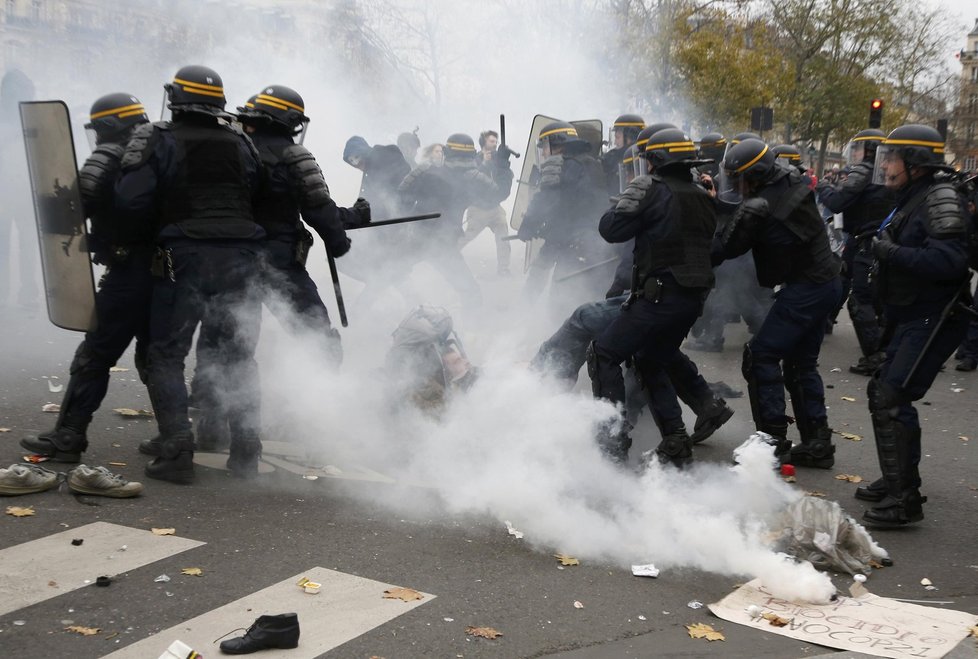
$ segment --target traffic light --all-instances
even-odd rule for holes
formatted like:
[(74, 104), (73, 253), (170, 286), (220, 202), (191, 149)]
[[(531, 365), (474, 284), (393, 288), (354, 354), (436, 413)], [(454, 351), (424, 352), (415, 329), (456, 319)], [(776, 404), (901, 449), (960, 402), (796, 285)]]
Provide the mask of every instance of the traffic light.
[(880, 128), (882, 123), (883, 101), (884, 100), (876, 98), (871, 100), (870, 104), (869, 127), (872, 128)]

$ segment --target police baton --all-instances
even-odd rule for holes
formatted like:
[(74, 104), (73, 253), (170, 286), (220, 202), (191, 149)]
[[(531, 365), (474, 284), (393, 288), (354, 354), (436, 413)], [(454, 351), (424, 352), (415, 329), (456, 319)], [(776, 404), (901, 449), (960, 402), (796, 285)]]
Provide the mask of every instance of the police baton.
[(910, 381), (915, 374), (937, 336), (944, 326), (948, 318), (952, 315), (956, 308), (958, 308), (978, 318), (978, 311), (962, 300), (960, 296), (964, 295), (966, 290), (970, 295), (970, 275), (969, 281), (962, 290), (955, 294), (954, 298), (945, 306), (938, 320), (901, 385), (901, 389), (906, 389), (909, 385)]
[(335, 260), (328, 247), (326, 249), (327, 261), (329, 268), (332, 281), (341, 323), (342, 327), (348, 327), (348, 321), (346, 313), (344, 300), (341, 289)]
[(366, 224), (348, 227), (344, 229), (348, 231), (352, 230), (399, 224), (438, 218), (442, 217), (440, 213), (429, 213), (413, 216), (409, 216), (384, 220), (372, 221)]
[(621, 259), (620, 255), (612, 258), (604, 260), (573, 272), (554, 279), (554, 283), (559, 283), (609, 264), (619, 261)]
[(517, 158), (521, 158), (521, 154), (509, 148), (506, 141), (505, 116), (504, 114), (500, 114), (500, 149), (505, 148), (509, 153)]

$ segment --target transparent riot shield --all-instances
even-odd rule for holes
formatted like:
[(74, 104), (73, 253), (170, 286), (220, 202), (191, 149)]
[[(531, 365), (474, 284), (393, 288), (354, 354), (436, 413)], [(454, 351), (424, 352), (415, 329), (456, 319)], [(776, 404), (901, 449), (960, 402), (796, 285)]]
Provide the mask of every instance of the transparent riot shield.
[(61, 101), (20, 102), (20, 111), (37, 226), (49, 319), (60, 328), (79, 331), (89, 331), (95, 328), (95, 292), (92, 269), (88, 250), (86, 225), (79, 189), (73, 138), (67, 106)]
[[(542, 128), (548, 124), (560, 120), (544, 115), (536, 115), (533, 120), (526, 148), (524, 152), (522, 170), (516, 182), (517, 188), (512, 210), (510, 225), (515, 230), (519, 229), (531, 200), (539, 188), (540, 164), (536, 144)], [(600, 158), (603, 142), (603, 126), (600, 120), (569, 121), (577, 129), (579, 138), (587, 140), (591, 147), (589, 153), (596, 158)], [(526, 243), (523, 270), (525, 274), (543, 242), (542, 240), (534, 240)]]

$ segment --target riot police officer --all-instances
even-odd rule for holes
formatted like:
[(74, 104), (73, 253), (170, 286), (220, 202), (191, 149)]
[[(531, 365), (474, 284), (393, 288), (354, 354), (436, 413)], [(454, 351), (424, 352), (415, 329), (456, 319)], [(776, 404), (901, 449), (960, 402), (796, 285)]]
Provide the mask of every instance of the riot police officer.
[[(621, 365), (628, 358), (638, 355), (643, 364), (643, 370), (661, 368), (674, 358), (684, 337), (701, 311), (706, 294), (714, 281), (710, 260), (710, 246), (716, 226), (715, 208), (709, 193), (693, 181), (690, 169), (697, 164), (695, 145), (680, 129), (663, 129), (650, 137), (645, 151), (650, 173), (633, 179), (614, 208), (603, 214), (598, 229), (608, 242), (634, 241), (634, 260), (631, 290), (622, 312), (589, 347), (587, 363), (594, 396), (616, 403), (624, 403), (625, 391)], [(676, 427), (664, 427), (662, 440), (655, 451), (661, 459), (680, 467), (692, 459), (692, 442), (679, 416)], [(599, 440), (611, 458), (622, 462), (626, 457), (631, 441), (626, 432), (603, 432)]]
[(944, 163), (944, 140), (934, 128), (912, 124), (893, 129), (877, 149), (874, 183), (884, 185), (896, 194), (896, 208), (883, 220), (871, 248), (878, 262), (877, 283), (887, 325), (885, 359), (869, 383), (867, 391), (882, 478), (856, 490), (857, 498), (877, 502), (862, 518), (876, 526), (900, 526), (923, 520), (919, 465), (921, 457), (921, 428), (913, 402), (924, 396), (947, 358), (952, 354), (966, 333), (968, 318), (959, 308), (959, 302), (969, 300), (969, 250), (964, 197), (939, 172), (951, 170)]
[(610, 130), (609, 148), (601, 155), (601, 163), (605, 174), (609, 196), (615, 196), (620, 192), (619, 167), (622, 162), (629, 147), (635, 143), (639, 134), (645, 127), (644, 119), (636, 114), (623, 114), (616, 118)]
[(845, 148), (850, 172), (839, 186), (823, 180), (815, 187), (819, 200), (830, 212), (843, 214), (843, 229), (847, 236), (843, 257), (851, 285), (847, 305), (862, 355), (858, 363), (849, 367), (851, 372), (862, 375), (872, 375), (883, 359), (881, 340), (881, 319), (876, 295), (869, 276), (874, 261), (871, 249), (871, 236), (896, 203), (893, 191), (872, 181), (877, 149), (885, 134), (877, 129), (867, 129), (857, 133)]
[[(752, 250), (760, 285), (769, 288), (781, 285), (773, 305), (758, 332), (744, 347), (742, 370), (746, 380), (756, 429), (771, 435), (779, 461), (828, 469), (834, 464), (834, 449), (825, 409), (823, 384), (816, 366), (824, 334), (826, 319), (838, 303), (842, 292), (838, 265), (830, 249), (825, 229), (810, 188), (796, 168), (779, 161), (766, 143), (749, 137), (728, 150), (723, 162), (724, 179), (736, 186), (744, 201), (719, 235), (714, 261), (736, 257)], [(792, 406), (802, 443), (793, 449), (787, 435), (788, 418), (785, 413), (785, 387), (791, 395)]]
[(475, 144), (471, 136), (456, 132), (448, 137), (444, 145), (445, 161), (442, 167), (432, 166), (430, 162), (417, 166), (402, 182), (398, 190), (405, 203), (420, 212), (441, 212), (441, 218), (421, 223), (412, 228), (415, 233), (415, 249), (438, 270), (460, 295), (464, 306), (473, 307), (481, 304), (481, 291), (460, 251), (459, 241), (463, 234), (463, 216), (466, 209), (474, 203), (498, 204), (510, 194), (513, 176), (509, 161), (510, 151), (503, 149), (495, 151), (492, 168), (481, 170), (476, 160)]
[(96, 328), (88, 333), (78, 347), (69, 369), (70, 375), (55, 428), (36, 437), (23, 438), (21, 445), (32, 452), (63, 462), (78, 462), (88, 445), (86, 431), (95, 412), (106, 395), (110, 378), (110, 371), (132, 341), (136, 338), (135, 363), (141, 381), (147, 382), (146, 355), (149, 332), (150, 304), (153, 284), (150, 268), (154, 237), (152, 222), (145, 216), (133, 216), (115, 209), (113, 190), (126, 144), (135, 127), (147, 124), (149, 120), (142, 104), (136, 97), (125, 93), (114, 93), (98, 98), (90, 108), (90, 121), (85, 128), (95, 135), (95, 149), (79, 171), (79, 187), (86, 215), (91, 221), (89, 247), (94, 261), (107, 267), (95, 298)]
[(184, 366), (198, 322), (213, 328), (222, 347), (223, 385), (231, 428), (232, 450), (227, 466), (246, 475), (256, 469), (259, 450), (260, 400), (254, 354), (260, 323), (260, 300), (254, 284), (264, 231), (255, 221), (253, 202), (260, 185), (261, 160), (247, 135), (227, 121), (223, 83), (218, 73), (206, 67), (194, 65), (181, 68), (165, 87), (173, 119), (166, 123), (146, 124), (135, 130), (121, 162), (123, 174), (116, 186), (117, 206), (131, 212), (159, 211), (149, 354), (149, 391), (156, 410), (162, 444), (160, 455), (145, 468), (148, 477), (182, 483), (193, 481), (194, 438), (188, 416)]
[[(535, 300), (547, 285), (548, 278), (561, 276), (607, 259), (610, 252), (597, 233), (597, 220), (608, 205), (607, 186), (601, 165), (589, 152), (592, 145), (579, 137), (576, 128), (571, 123), (556, 121), (541, 128), (537, 143), (540, 165), (540, 188), (531, 200), (516, 235), (524, 242), (542, 237), (544, 243), (529, 268), (523, 294), (530, 301)], [(606, 282), (604, 272), (596, 269), (593, 274), (576, 277), (573, 281), (574, 295), (589, 299), (599, 296)]]

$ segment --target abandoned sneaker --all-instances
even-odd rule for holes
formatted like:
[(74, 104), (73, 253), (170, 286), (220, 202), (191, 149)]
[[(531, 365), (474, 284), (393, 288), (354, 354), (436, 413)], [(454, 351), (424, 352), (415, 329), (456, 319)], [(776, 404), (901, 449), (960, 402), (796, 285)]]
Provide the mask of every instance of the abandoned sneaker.
[(115, 498), (128, 498), (140, 495), (143, 489), (142, 483), (137, 482), (131, 482), (116, 474), (111, 473), (106, 467), (91, 467), (81, 464), (70, 471), (67, 478), (68, 487), (71, 491), (76, 493), (103, 496)]
[(42, 492), (58, 486), (58, 474), (52, 471), (36, 465), (20, 464), (13, 464), (6, 468), (0, 468), (0, 496), (17, 496), (26, 494)]

